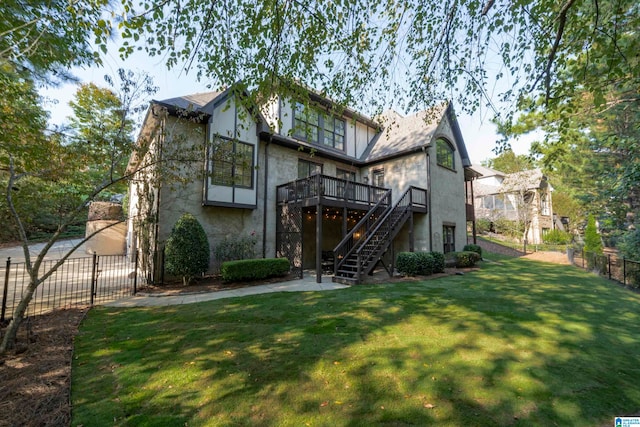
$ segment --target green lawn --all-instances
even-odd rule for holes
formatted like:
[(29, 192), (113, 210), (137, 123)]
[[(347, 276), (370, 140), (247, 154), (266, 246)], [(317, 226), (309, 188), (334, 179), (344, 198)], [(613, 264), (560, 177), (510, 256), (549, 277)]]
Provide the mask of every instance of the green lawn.
[(76, 338), (72, 382), (73, 425), (198, 426), (215, 425), (308, 426), (427, 425), (474, 426), (491, 425), (590, 426), (613, 425), (613, 417), (640, 411), (640, 296), (578, 269), (518, 259), (501, 258), (497, 262), (483, 263), (480, 271), (461, 276), (397, 284), (359, 286), (332, 292), (271, 294), (164, 308), (116, 309), (98, 308), (90, 311)]

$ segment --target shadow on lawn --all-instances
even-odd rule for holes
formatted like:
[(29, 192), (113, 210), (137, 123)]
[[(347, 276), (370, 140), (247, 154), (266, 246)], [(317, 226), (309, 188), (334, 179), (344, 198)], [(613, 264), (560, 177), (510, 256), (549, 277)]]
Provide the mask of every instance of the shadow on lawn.
[[(142, 409), (151, 423), (191, 424), (194, 419), (215, 420), (215, 424), (264, 425), (318, 423), (340, 425), (390, 424), (507, 425), (597, 425), (610, 422), (614, 416), (636, 411), (640, 407), (639, 376), (637, 365), (640, 297), (574, 268), (512, 259), (488, 266), (473, 274), (428, 281), (357, 287), (335, 292), (265, 295), (177, 307), (127, 310), (99, 309), (90, 313), (78, 338), (76, 353), (92, 357), (74, 366), (74, 378), (93, 378), (74, 386), (74, 405), (80, 412), (78, 422), (88, 424), (82, 412), (99, 414), (100, 403), (89, 400), (94, 392), (107, 399), (111, 416), (132, 421)], [(97, 392), (106, 383), (121, 390), (114, 395)], [(174, 392), (164, 382), (175, 374)], [(101, 371), (102, 375), (94, 378), (81, 370)]]

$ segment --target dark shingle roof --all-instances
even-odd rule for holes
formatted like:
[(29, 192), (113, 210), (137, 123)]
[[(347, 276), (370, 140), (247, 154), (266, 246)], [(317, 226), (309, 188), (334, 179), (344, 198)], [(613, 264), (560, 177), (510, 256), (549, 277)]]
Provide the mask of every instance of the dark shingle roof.
[(447, 105), (443, 105), (434, 109), (423, 111), (407, 116), (403, 116), (392, 110), (385, 112), (379, 119), (384, 127), (377, 139), (371, 145), (369, 149), (363, 154), (363, 160), (369, 162), (395, 155), (415, 150), (428, 145), (431, 141), (442, 119)]
[(218, 91), (212, 91), (214, 92), (199, 93), (193, 94), (157, 101), (154, 102), (179, 109), (190, 111), (201, 111), (208, 104), (220, 96), (224, 92)]

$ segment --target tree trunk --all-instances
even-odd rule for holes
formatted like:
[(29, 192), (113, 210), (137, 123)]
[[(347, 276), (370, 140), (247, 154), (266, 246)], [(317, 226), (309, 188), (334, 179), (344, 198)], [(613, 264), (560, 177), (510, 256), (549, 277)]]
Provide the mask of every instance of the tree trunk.
[(0, 354), (4, 354), (9, 350), (13, 349), (16, 341), (17, 333), (22, 322), (28, 306), (39, 283), (32, 280), (30, 280), (26, 294), (21, 299), (13, 314), (13, 316), (6, 330), (0, 345)]

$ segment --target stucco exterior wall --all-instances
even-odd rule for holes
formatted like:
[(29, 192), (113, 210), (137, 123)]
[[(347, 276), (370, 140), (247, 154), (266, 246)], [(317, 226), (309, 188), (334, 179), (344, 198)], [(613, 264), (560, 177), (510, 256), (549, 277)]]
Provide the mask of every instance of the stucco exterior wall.
[[(431, 173), (431, 204), (430, 208), (432, 231), (433, 251), (443, 252), (443, 227), (446, 225), (455, 227), (455, 251), (461, 251), (467, 241), (466, 222), (464, 172), (459, 149), (454, 150), (454, 159), (455, 171), (437, 164), (436, 148), (434, 143), (429, 148), (429, 157)], [(455, 141), (449, 122), (445, 118), (434, 135), (434, 141), (442, 136), (455, 146)]]

